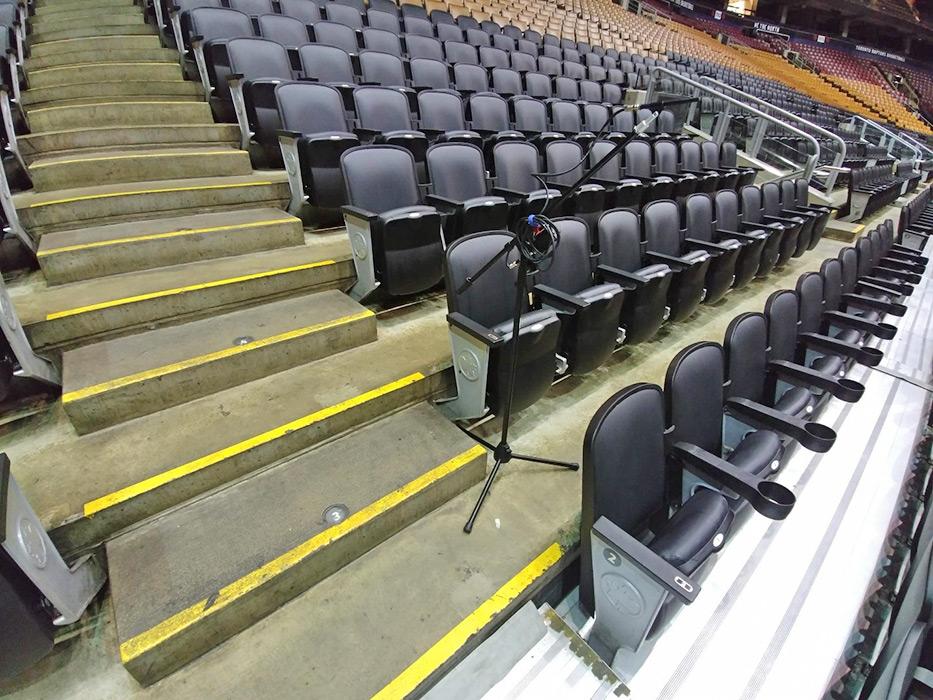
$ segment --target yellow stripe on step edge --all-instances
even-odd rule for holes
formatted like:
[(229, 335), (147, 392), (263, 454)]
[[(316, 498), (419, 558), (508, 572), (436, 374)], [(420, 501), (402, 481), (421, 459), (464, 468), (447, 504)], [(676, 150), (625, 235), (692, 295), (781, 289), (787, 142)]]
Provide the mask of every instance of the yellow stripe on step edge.
[[(120, 105), (166, 105), (164, 104), (174, 105), (179, 104), (175, 101), (138, 101), (122, 102), (110, 102), (92, 103), (94, 107)], [(56, 110), (67, 109), (73, 109), (77, 107), (86, 107), (89, 105), (62, 105), (51, 107), (33, 109), (29, 111), (30, 116), (41, 112)], [(192, 103), (193, 104), (204, 104), (199, 102)], [(209, 125), (215, 125), (212, 121)]]
[(123, 298), (48, 314), (45, 320), (50, 321), (94, 311), (180, 294), (279, 275), (311, 269), (336, 264), (335, 260), (325, 260), (307, 264), (273, 270), (203, 283), (143, 294), (131, 297)]
[(425, 375), (420, 372), (415, 372), (402, 378), (336, 404), (324, 408), (187, 463), (171, 469), (85, 504), (84, 515), (88, 517), (171, 482), (219, 463), (224, 460), (271, 442), (295, 431), (303, 429), (328, 418), (411, 385), (425, 379)]
[(30, 209), (75, 202), (145, 194), (155, 194), (218, 189), (230, 189), (279, 184), (271, 181), (256, 181), (252, 182), (193, 186), (140, 190), (89, 195), (39, 202), (29, 205)]
[(71, 403), (96, 395), (153, 379), (158, 378), (237, 355), (281, 343), (297, 339), (332, 328), (375, 316), (373, 311), (367, 309), (361, 312), (271, 336), (240, 345), (226, 348), (182, 361), (129, 375), (63, 394), (62, 403)]
[(414, 691), (433, 673), (452, 657), (473, 636), (478, 633), (522, 593), (559, 561), (564, 552), (560, 544), (554, 543), (544, 551), (457, 625), (387, 685), (374, 695), (372, 700), (395, 700), (404, 698)]
[(32, 70), (28, 72), (33, 75), (38, 73), (79, 68), (98, 68), (104, 66), (108, 67), (113, 66), (133, 66), (137, 65), (146, 66), (156, 65), (179, 66), (178, 61), (125, 61), (123, 62), (89, 63), (72, 64)]
[(121, 662), (127, 663), (170, 639), (203, 619), (219, 612), (232, 603), (292, 568), (301, 564), (304, 560), (403, 503), (464, 466), (484, 453), (484, 448), (477, 445), (449, 460), (349, 516), (345, 520), (322, 532), (221, 589), (210, 599), (202, 600), (120, 645)]
[(65, 246), (38, 251), (37, 257), (45, 257), (68, 252), (91, 249), (108, 246), (157, 240), (191, 235), (220, 232), (242, 229), (249, 229), (296, 222), (297, 218), (286, 218), (220, 226), (186, 229), (127, 237), (89, 243)]
[(89, 158), (81, 158), (66, 160), (59, 160), (29, 165), (31, 170), (80, 163), (88, 163), (102, 161), (135, 160), (147, 158), (209, 156), (220, 156), (233, 155), (240, 156), (247, 155), (245, 151), (229, 148), (220, 150), (204, 151), (191, 151), (179, 150), (149, 153), (104, 156)]

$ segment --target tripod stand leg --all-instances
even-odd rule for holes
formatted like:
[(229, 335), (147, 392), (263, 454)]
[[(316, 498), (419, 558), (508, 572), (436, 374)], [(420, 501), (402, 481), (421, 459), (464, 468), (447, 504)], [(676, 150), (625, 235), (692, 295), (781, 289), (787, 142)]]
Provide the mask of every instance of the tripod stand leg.
[(490, 442), (480, 437), (475, 433), (463, 427), (458, 425), (457, 427), (464, 433), (468, 436), (475, 441), (488, 449), (492, 452), (494, 452), (496, 448), (496, 445), (494, 445)]
[(479, 497), (469, 518), (463, 529), (465, 533), (469, 534), (472, 530), (477, 517), (496, 477), (499, 469), (503, 461), (497, 460), (489, 474)]
[(518, 454), (513, 454), (512, 458), (524, 461), (566, 468), (575, 471), (579, 469), (579, 464), (574, 462), (568, 462)]

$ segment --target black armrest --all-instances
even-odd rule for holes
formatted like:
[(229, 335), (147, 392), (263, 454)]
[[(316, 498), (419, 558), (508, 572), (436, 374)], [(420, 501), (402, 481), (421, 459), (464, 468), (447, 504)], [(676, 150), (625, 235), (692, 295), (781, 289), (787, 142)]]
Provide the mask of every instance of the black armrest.
[(632, 179), (640, 181), (643, 184), (652, 184), (655, 182), (654, 178), (648, 177), (644, 177), (627, 174), (624, 175), (625, 179)]
[(756, 236), (749, 234), (736, 231), (732, 231), (725, 229), (716, 229), (715, 233), (721, 238), (724, 237), (731, 237), (749, 241), (757, 241), (762, 240), (762, 237), (767, 237), (767, 233), (762, 229), (757, 229), (763, 236)]
[(619, 284), (625, 289), (630, 291), (642, 287), (646, 286), (652, 281), (637, 274), (626, 271), (606, 265), (600, 264), (597, 267), (597, 273), (604, 279)]
[(885, 301), (872, 297), (856, 294), (846, 293), (842, 295), (842, 302), (847, 305), (870, 309), (900, 317), (906, 313), (906, 306), (899, 303)]
[(858, 285), (867, 285), (871, 288), (876, 288), (882, 290), (887, 293), (905, 296), (910, 296), (913, 292), (913, 287), (909, 285), (885, 279), (869, 276), (858, 279)]
[(725, 406), (726, 413), (734, 416), (743, 422), (755, 428), (775, 431), (792, 438), (808, 449), (820, 453), (825, 453), (831, 448), (836, 438), (836, 432), (827, 426), (810, 421), (806, 421), (745, 398), (733, 398), (727, 400)]
[(713, 243), (688, 237), (684, 239), (684, 242), (695, 248), (701, 249), (709, 253), (719, 255), (733, 250), (717, 243)]
[(895, 243), (889, 252), (894, 251), (911, 256), (925, 263), (928, 262), (929, 258), (920, 254), (920, 252), (900, 244)]
[(673, 269), (678, 270), (682, 270), (704, 262), (704, 260), (689, 261), (685, 261), (681, 258), (675, 257), (652, 251), (646, 251), (646, 257), (660, 263), (666, 264)]
[(884, 256), (879, 261), (881, 265), (893, 269), (920, 274), (924, 273), (924, 267), (918, 263), (901, 259)]
[(742, 221), (741, 224), (747, 228), (762, 230), (770, 229), (775, 230), (779, 230), (783, 231), (784, 227), (777, 223), (760, 223), (746, 221)]
[(378, 218), (378, 214), (374, 213), (352, 205), (345, 205), (341, 207), (342, 213), (346, 216), (364, 220), (368, 222), (372, 222)]
[(767, 221), (771, 221), (780, 224), (787, 224), (793, 226), (799, 224), (801, 222), (786, 218), (779, 217), (768, 215), (764, 215), (763, 219)]
[(244, 74), (234, 73), (236, 74), (231, 74), (227, 76), (227, 81), (231, 84), (235, 82), (239, 82), (244, 80), (245, 78)]
[(862, 317), (838, 311), (826, 311), (823, 315), (824, 320), (832, 326), (851, 329), (870, 334), (881, 339), (888, 340), (892, 338), (896, 335), (896, 327), (892, 325), (884, 323), (877, 323), (866, 320)]
[(447, 319), (449, 324), (461, 330), (491, 348), (501, 345), (504, 341), (503, 337), (495, 333), (490, 329), (478, 323), (461, 313), (457, 312), (452, 312), (447, 315)]
[(434, 194), (429, 194), (425, 195), (425, 204), (429, 204), (440, 210), (442, 210), (448, 213), (456, 211), (462, 208), (462, 203)]
[(768, 362), (767, 370), (784, 382), (805, 388), (813, 387), (828, 393), (841, 400), (852, 403), (858, 401), (864, 392), (864, 386), (857, 382), (844, 378), (839, 378), (822, 373), (801, 365), (781, 360)]
[(515, 203), (523, 201), (527, 198), (527, 193), (525, 193), (501, 187), (494, 187), (492, 191), (493, 194), (504, 198), (511, 203)]
[(561, 311), (572, 314), (581, 309), (585, 308), (590, 304), (578, 298), (546, 285), (540, 284), (534, 286), (534, 293), (540, 298), (542, 302), (550, 305)]
[(299, 139), (304, 135), (300, 132), (281, 129), (277, 131), (277, 135), (282, 138)]
[(914, 285), (919, 284), (922, 278), (918, 274), (911, 272), (880, 265), (874, 268), (873, 272), (882, 274), (893, 278), (897, 280), (901, 280), (909, 284)]
[(820, 215), (816, 212), (793, 210), (782, 209), (781, 212), (783, 214), (792, 217), (804, 217), (812, 219), (817, 219)]
[(754, 476), (737, 469), (734, 465), (692, 444), (677, 441), (672, 448), (673, 456), (681, 461), (687, 468), (712, 481), (730, 489), (751, 504), (754, 509), (766, 517), (776, 520), (783, 520), (789, 515), (796, 501), (794, 494), (783, 485)]
[(631, 562), (650, 578), (687, 604), (692, 603), (701, 590), (699, 584), (650, 549), (638, 540), (630, 535), (603, 516), (598, 519), (592, 528), (592, 534), (605, 543), (618, 550)]
[(836, 355), (852, 359), (860, 364), (871, 367), (877, 366), (883, 358), (883, 353), (875, 348), (864, 347), (842, 341), (825, 335), (814, 333), (800, 333), (797, 340), (802, 344), (829, 355)]
[(377, 130), (356, 126), (355, 126), (353, 130), (356, 135), (360, 138), (360, 141), (364, 141), (366, 142), (375, 140), (382, 132)]
[(921, 270), (925, 269), (927, 261), (918, 255), (909, 253), (905, 251), (899, 250), (893, 247), (887, 252), (886, 257), (896, 260), (899, 260), (913, 265)]

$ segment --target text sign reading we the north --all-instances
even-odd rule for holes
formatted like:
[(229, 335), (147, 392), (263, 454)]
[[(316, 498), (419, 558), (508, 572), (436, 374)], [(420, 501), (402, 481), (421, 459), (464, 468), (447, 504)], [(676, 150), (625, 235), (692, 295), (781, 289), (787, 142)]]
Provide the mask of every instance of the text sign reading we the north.
[(760, 31), (777, 34), (782, 33), (782, 28), (780, 25), (770, 24), (755, 21), (754, 24), (754, 28)]
[(861, 52), (867, 53), (906, 63), (906, 58), (902, 56), (884, 51), (876, 48), (860, 45), (856, 45), (854, 50)]
[(696, 8), (693, 3), (686, 0), (670, 0), (671, 4), (685, 8), (692, 11)]

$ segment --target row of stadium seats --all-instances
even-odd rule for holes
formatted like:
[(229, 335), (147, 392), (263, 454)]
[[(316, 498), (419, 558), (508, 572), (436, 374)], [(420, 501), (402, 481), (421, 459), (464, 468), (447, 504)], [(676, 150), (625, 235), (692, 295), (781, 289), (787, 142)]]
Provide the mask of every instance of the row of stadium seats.
[[(680, 350), (668, 367), (663, 388), (650, 384), (633, 384), (610, 398), (594, 415), (584, 439), (580, 600), (584, 611), (595, 617), (598, 631), (601, 616), (613, 616), (613, 642), (633, 654), (645, 640), (664, 627), (679, 603), (693, 601), (699, 590), (694, 577), (714, 553), (725, 547), (735, 515), (749, 504), (771, 519), (784, 519), (796, 504), (793, 492), (770, 481), (793, 442), (822, 453), (831, 449), (836, 433), (813, 420), (820, 408), (832, 396), (851, 403), (860, 400), (865, 388), (844, 376), (854, 362), (875, 367), (884, 353), (863, 345), (869, 338), (892, 339), (898, 330), (881, 319), (904, 314), (903, 296), (912, 290), (884, 266), (894, 261), (915, 274), (925, 269), (927, 259), (893, 244), (893, 228), (888, 221), (863, 239), (867, 245), (842, 249), (838, 257), (825, 260), (820, 271), (802, 274), (795, 289), (773, 292), (761, 313), (743, 313), (730, 323), (722, 343), (699, 342)], [(606, 602), (596, 583), (605, 571), (608, 565), (650, 574), (627, 577), (641, 601), (650, 601), (650, 614), (615, 617), (602, 605)]]

